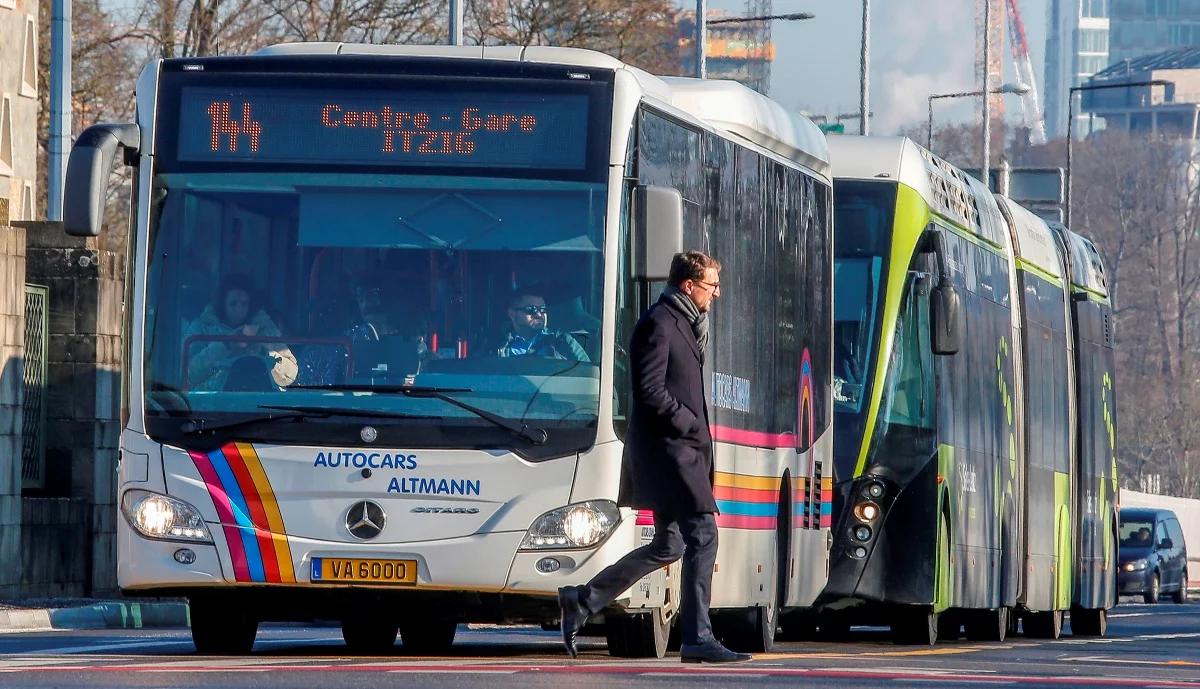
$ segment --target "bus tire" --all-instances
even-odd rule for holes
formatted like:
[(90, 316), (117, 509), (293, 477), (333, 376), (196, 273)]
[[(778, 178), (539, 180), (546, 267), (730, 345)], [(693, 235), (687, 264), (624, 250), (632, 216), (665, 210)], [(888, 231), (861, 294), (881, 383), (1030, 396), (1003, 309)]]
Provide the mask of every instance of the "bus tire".
[(643, 658), (653, 657), (660, 658), (665, 657), (671, 632), (671, 620), (666, 620), (660, 608), (655, 608), (647, 613), (625, 614), (606, 614), (606, 635), (608, 642), (609, 654), (614, 657)]
[(1057, 639), (1061, 636), (1062, 630), (1064, 613), (1060, 610), (1053, 610), (1027, 613), (1023, 618), (1023, 627), (1026, 638)]
[(346, 618), (341, 622), (341, 632), (346, 645), (351, 652), (358, 654), (378, 655), (387, 653), (394, 648), (398, 631), (398, 624), (391, 621), (362, 617)]
[(764, 653), (772, 650), (777, 626), (777, 606), (773, 605), (751, 607), (725, 616), (722, 626), (722, 641), (732, 650), (751, 653)]
[(245, 610), (234, 608), (216, 601), (199, 601), (190, 598), (189, 604), (192, 639), (198, 653), (202, 655), (245, 655), (251, 652), (257, 634), (258, 622)]
[(457, 628), (457, 622), (453, 620), (426, 619), (426, 620), (409, 619), (400, 621), (398, 629), (404, 651), (409, 654), (428, 655), (437, 655), (446, 653), (452, 647)]
[(973, 641), (991, 641), (1000, 642), (1005, 640), (1009, 626), (1009, 608), (1001, 607), (997, 609), (973, 611), (968, 618), (966, 624), (966, 639)]
[[(1179, 589), (1172, 595), (1172, 601), (1177, 604), (1182, 604), (1187, 603), (1189, 599), (1186, 580), (1181, 581)], [(1183, 578), (1186, 579), (1186, 573)]]
[(932, 607), (922, 606), (898, 611), (891, 625), (894, 643), (901, 644), (933, 646), (938, 641), (939, 627), (939, 614), (933, 611)]
[(1107, 610), (1102, 608), (1098, 609), (1072, 608), (1070, 622), (1073, 636), (1100, 637), (1105, 636), (1107, 627)]

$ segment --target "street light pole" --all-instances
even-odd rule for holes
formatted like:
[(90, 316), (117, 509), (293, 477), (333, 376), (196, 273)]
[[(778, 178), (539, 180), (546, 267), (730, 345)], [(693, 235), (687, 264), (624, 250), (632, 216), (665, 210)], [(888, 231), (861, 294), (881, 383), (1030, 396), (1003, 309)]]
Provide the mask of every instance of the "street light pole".
[[(962, 92), (930, 95), (928, 99), (928, 114), (927, 149), (932, 150), (933, 118), (933, 101), (939, 99), (947, 99), (982, 96), (983, 92), (979, 90)], [(1023, 95), (1030, 90), (1029, 85), (1007, 83), (990, 91), (992, 95), (1007, 94)]]
[(1071, 223), (1072, 184), (1073, 116), (1073, 109), (1074, 97), (1077, 92), (1095, 90), (1102, 90), (1120, 88), (1130, 88), (1146, 86), (1165, 86), (1175, 83), (1170, 81), (1161, 79), (1109, 84), (1092, 84), (1069, 87), (1068, 100), (1067, 149), (1064, 224), (1070, 227)]
[(449, 34), (448, 39), (449, 45), (455, 46), (459, 46), (463, 45), (463, 7), (462, 0), (449, 0)]
[(982, 134), (981, 177), (986, 187), (991, 190), (990, 177), (990, 103), (991, 83), (990, 62), (991, 38), (990, 24), (992, 0), (984, 0), (983, 43), (982, 57), (983, 63), (982, 102)]
[(869, 134), (870, 101), (869, 94), (869, 72), (870, 54), (869, 50), (870, 38), (870, 0), (862, 0), (862, 20), (860, 66), (860, 122), (859, 131), (860, 135), (865, 136)]
[(706, 33), (707, 29), (706, 6), (706, 0), (697, 0), (696, 5), (695, 36), (695, 41), (696, 78), (705, 80), (707, 71), (706, 66)]

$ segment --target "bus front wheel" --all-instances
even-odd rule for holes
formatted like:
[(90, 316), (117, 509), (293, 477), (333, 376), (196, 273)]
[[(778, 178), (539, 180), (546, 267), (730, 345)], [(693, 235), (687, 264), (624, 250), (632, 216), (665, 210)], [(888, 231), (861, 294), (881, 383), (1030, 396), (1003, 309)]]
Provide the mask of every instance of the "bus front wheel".
[(426, 655), (433, 655), (444, 654), (452, 647), (457, 628), (456, 620), (424, 619), (406, 619), (399, 623), (398, 628), (404, 651), (409, 654)]
[(667, 652), (672, 620), (666, 619), (660, 608), (656, 608), (647, 613), (626, 614), (606, 613), (605, 631), (610, 656), (637, 658), (648, 657), (663, 658)]
[(1007, 608), (1002, 607), (997, 609), (973, 611), (968, 618), (965, 626), (967, 639), (974, 641), (1004, 641), (1009, 627), (1009, 612)]
[(247, 612), (215, 601), (189, 599), (189, 608), (192, 638), (198, 653), (204, 655), (249, 655), (257, 635), (258, 621)]

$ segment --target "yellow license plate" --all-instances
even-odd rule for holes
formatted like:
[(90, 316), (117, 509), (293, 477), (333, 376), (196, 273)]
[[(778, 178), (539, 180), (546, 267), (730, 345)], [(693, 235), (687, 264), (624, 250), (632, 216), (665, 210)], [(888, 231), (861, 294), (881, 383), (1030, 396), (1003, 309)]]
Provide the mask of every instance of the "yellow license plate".
[(412, 560), (337, 558), (312, 558), (311, 581), (315, 583), (365, 583), (409, 585), (417, 583), (417, 562)]

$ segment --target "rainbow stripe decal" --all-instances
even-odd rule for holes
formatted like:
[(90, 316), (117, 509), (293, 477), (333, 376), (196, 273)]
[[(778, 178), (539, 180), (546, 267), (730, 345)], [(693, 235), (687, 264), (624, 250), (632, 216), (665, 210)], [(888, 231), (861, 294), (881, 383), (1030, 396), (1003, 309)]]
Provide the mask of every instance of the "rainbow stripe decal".
[[(775, 530), (778, 524), (780, 477), (748, 475), (717, 471), (715, 475), (714, 495), (719, 512), (717, 519), (717, 527), (748, 530)], [(795, 477), (793, 481), (793, 528), (813, 529), (832, 527), (833, 481), (831, 477), (818, 478), (820, 488), (806, 477)], [(651, 510), (638, 510), (635, 523), (640, 526), (652, 526), (654, 517)]]
[(255, 449), (249, 443), (229, 443), (222, 448), (206, 453), (190, 451), (189, 454), (206, 485), (224, 533), (236, 582), (291, 583), (296, 582), (284, 521), (274, 494)]

